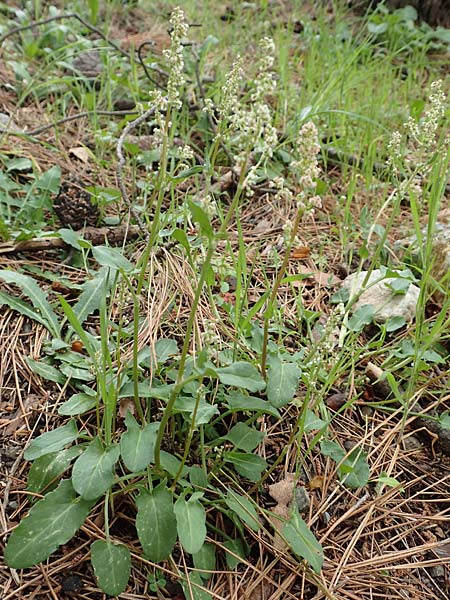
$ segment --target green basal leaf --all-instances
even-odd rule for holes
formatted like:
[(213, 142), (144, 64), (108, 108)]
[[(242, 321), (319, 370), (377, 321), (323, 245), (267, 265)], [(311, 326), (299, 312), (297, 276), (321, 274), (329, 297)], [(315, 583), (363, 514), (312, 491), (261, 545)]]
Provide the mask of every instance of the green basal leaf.
[(118, 459), (120, 454), (120, 449), (118, 445), (114, 445), (108, 448), (103, 447), (97, 436), (79, 458), (75, 462), (72, 473), (72, 480), (74, 489), (86, 500), (91, 500), (99, 498), (102, 495), (112, 486), (115, 480), (115, 475), (114, 466)]
[(266, 383), (256, 367), (249, 363), (244, 361), (234, 363), (226, 367), (218, 368), (215, 371), (221, 383), (227, 385), (238, 387), (254, 392), (261, 391), (266, 387)]
[(59, 166), (54, 166), (45, 172), (37, 179), (36, 184), (37, 189), (49, 192), (52, 194), (57, 194), (59, 191), (61, 180), (61, 170)]
[[(160, 458), (161, 466), (171, 477), (175, 477), (178, 473), (181, 466), (181, 462), (178, 458), (171, 454), (165, 451), (160, 451)], [(181, 472), (182, 477), (186, 476), (189, 472), (190, 468), (185, 464)]]
[(223, 460), (232, 464), (238, 473), (251, 481), (256, 482), (261, 478), (261, 474), (267, 467), (267, 463), (262, 457), (252, 454), (236, 452), (224, 452), (222, 456)]
[(248, 498), (244, 497), (229, 489), (224, 500), (227, 506), (246, 524), (254, 531), (258, 532), (261, 526), (258, 518), (258, 514), (254, 505)]
[(96, 406), (97, 402), (97, 397), (84, 393), (80, 392), (72, 395), (71, 398), (66, 401), (60, 406), (58, 410), (58, 414), (68, 416), (79, 415), (85, 413), (89, 411)]
[(240, 538), (233, 540), (228, 540), (223, 542), (223, 546), (230, 552), (226, 552), (226, 561), (228, 569), (233, 570), (237, 567), (237, 565), (244, 561), (247, 555), (246, 550), (245, 544)]
[(207, 581), (211, 576), (216, 567), (216, 556), (215, 545), (211, 543), (205, 542), (202, 546), (199, 551), (193, 554), (193, 560), (195, 568), (201, 571), (199, 574), (201, 578)]
[(4, 305), (8, 306), (12, 309), (21, 314), (41, 324), (45, 327), (47, 327), (47, 322), (45, 318), (41, 317), (40, 313), (36, 310), (34, 310), (32, 306), (21, 299), (14, 296), (11, 296), (0, 290), (0, 305)]
[(337, 471), (340, 481), (347, 487), (354, 489), (365, 486), (368, 482), (370, 477), (370, 469), (367, 460), (367, 454), (357, 447), (343, 460), (347, 453), (337, 443), (327, 440), (321, 441), (321, 451), (324, 456), (330, 456), (336, 463), (340, 464)]
[(127, 547), (123, 545), (116, 545), (109, 541), (97, 540), (91, 546), (91, 561), (98, 584), (102, 591), (111, 596), (115, 596), (121, 594), (126, 588), (131, 572), (131, 558), (130, 553)]
[(32, 370), (32, 371), (40, 376), (44, 379), (58, 383), (63, 385), (67, 381), (67, 377), (62, 374), (60, 370), (52, 366), (44, 361), (38, 361), (33, 359), (29, 357), (25, 357), (25, 361)]
[(235, 425), (222, 439), (225, 439), (231, 442), (238, 448), (250, 453), (261, 443), (265, 436), (265, 434), (241, 422)]
[(128, 410), (125, 420), (127, 430), (121, 435), (120, 444), (120, 449), (123, 462), (129, 471), (134, 472), (138, 472), (144, 470), (148, 465), (154, 461), (154, 447), (160, 423), (156, 422), (151, 423), (142, 428), (138, 424), (132, 414)]
[(21, 289), (22, 293), (28, 297), (34, 307), (38, 312), (43, 323), (54, 337), (59, 337), (60, 329), (60, 325), (56, 314), (47, 299), (45, 294), (37, 284), (33, 278), (15, 271), (5, 270), (0, 270), (0, 278), (9, 283), (15, 284)]
[(267, 382), (267, 396), (270, 403), (277, 408), (287, 405), (293, 399), (298, 387), (301, 370), (295, 363), (284, 361), (277, 355), (272, 355), (268, 362), (269, 366)]
[(24, 453), (24, 458), (29, 461), (34, 460), (42, 456), (62, 450), (65, 446), (71, 443), (78, 438), (78, 430), (74, 420), (70, 420), (67, 424), (45, 433), (32, 440), (30, 444), (26, 449)]
[(364, 327), (372, 322), (375, 313), (373, 305), (364, 305), (356, 310), (348, 321), (347, 328), (352, 331), (361, 332)]
[(34, 461), (29, 471), (27, 483), (27, 491), (34, 493), (40, 493), (45, 490), (48, 486), (63, 474), (69, 467), (72, 461), (79, 456), (83, 449), (81, 446), (75, 446), (70, 448), (49, 454), (45, 454)]
[(201, 588), (205, 585), (200, 574), (196, 572), (192, 572), (188, 574), (189, 579), (189, 583), (182, 579), (182, 586), (184, 594), (186, 600), (212, 600), (213, 596), (206, 590)]
[(282, 526), (282, 534), (292, 550), (296, 555), (307, 560), (307, 561), (316, 573), (320, 573), (324, 559), (323, 551), (322, 547), (296, 510), (294, 510), (289, 521)]
[(226, 404), (230, 411), (234, 412), (241, 411), (249, 411), (271, 415), (278, 419), (281, 418), (280, 412), (267, 401), (252, 396), (248, 396), (238, 392), (234, 393), (230, 393), (226, 398)]
[(124, 271), (128, 272), (133, 270), (134, 266), (132, 264), (123, 254), (119, 249), (106, 246), (93, 246), (92, 253), (95, 260), (102, 266)]
[(67, 543), (81, 526), (90, 512), (94, 502), (84, 500), (76, 495), (70, 480), (63, 480), (55, 490), (36, 503), (30, 511), (29, 515), (23, 519), (17, 528), (13, 530), (6, 547), (4, 557), (7, 565), (16, 569), (28, 568), (41, 562), (47, 558), (61, 545)]
[(203, 505), (199, 502), (198, 498), (203, 496), (203, 492), (194, 492), (187, 502), (184, 496), (180, 496), (176, 502), (174, 508), (177, 524), (177, 530), (179, 539), (185, 551), (192, 554), (199, 552), (206, 538), (206, 513)]
[(170, 554), (176, 542), (177, 536), (177, 525), (173, 505), (173, 497), (171, 492), (164, 487), (159, 486), (150, 493), (142, 491), (136, 499), (137, 506), (136, 527), (139, 539), (146, 557), (153, 562), (160, 562), (166, 559)]

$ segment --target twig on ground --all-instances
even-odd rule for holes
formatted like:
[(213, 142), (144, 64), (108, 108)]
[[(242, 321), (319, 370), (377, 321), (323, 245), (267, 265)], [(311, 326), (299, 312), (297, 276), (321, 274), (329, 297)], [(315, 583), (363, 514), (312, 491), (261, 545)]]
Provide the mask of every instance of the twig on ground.
[(27, 131), (12, 131), (7, 128), (0, 128), (0, 133), (7, 133), (8, 135), (12, 135), (20, 137), (24, 136), (35, 137), (48, 130), (58, 126), (58, 125), (92, 115), (113, 116), (126, 116), (139, 114), (135, 111), (116, 111), (94, 110), (92, 111), (86, 111), (65, 117), (51, 123), (47, 125), (41, 126), (33, 130)]

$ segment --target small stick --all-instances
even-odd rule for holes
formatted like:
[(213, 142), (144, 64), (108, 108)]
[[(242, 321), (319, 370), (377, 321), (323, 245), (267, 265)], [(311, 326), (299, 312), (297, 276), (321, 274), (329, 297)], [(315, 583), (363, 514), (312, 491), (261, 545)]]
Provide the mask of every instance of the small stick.
[(33, 130), (27, 131), (11, 131), (7, 128), (0, 128), (0, 133), (5, 133), (16, 136), (28, 136), (35, 137), (46, 131), (59, 125), (68, 122), (92, 115), (117, 116), (125, 116), (139, 114), (135, 111), (116, 111), (96, 110), (91, 111), (87, 111), (79, 113), (62, 118), (47, 125), (41, 126)]

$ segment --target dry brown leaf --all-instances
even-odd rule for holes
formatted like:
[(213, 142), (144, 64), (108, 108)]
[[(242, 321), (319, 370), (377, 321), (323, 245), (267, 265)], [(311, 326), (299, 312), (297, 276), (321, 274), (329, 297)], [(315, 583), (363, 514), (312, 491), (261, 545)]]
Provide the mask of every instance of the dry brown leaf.
[(81, 161), (86, 164), (90, 161), (91, 157), (91, 153), (88, 149), (83, 146), (78, 146), (80, 147), (74, 147), (69, 149), (69, 155), (73, 155)]
[(303, 259), (309, 258), (311, 250), (308, 246), (299, 246), (301, 247), (292, 248), (290, 253), (290, 257), (291, 259), (300, 260), (305, 260)]
[(313, 273), (313, 278), (316, 283), (321, 287), (326, 287), (336, 285), (342, 281), (336, 276), (332, 273), (327, 273), (318, 271)]
[(295, 478), (295, 473), (287, 473), (285, 479), (273, 484), (268, 487), (269, 494), (278, 504), (271, 509), (272, 514), (268, 517), (275, 530), (273, 542), (276, 549), (280, 551), (285, 551), (287, 546), (280, 534), (280, 532), (284, 524), (285, 520), (289, 519), (290, 514), (289, 505), (294, 498), (294, 491), (296, 483)]
[(132, 412), (131, 413), (134, 417), (135, 413), (135, 404), (132, 398), (122, 398), (120, 401), (119, 406), (118, 413), (121, 418), (125, 418), (127, 413), (128, 412)]
[(322, 489), (324, 481), (324, 477), (319, 475), (316, 475), (309, 481), (307, 485), (309, 489)]

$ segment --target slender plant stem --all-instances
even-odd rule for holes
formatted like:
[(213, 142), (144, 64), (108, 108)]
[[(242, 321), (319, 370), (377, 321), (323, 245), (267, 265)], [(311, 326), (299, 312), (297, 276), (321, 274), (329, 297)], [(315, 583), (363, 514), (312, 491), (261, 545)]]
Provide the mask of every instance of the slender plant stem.
[(270, 295), (264, 317), (264, 323), (263, 344), (261, 358), (261, 372), (264, 378), (266, 378), (267, 349), (268, 343), (268, 332), (270, 319), (272, 315), (274, 303), (276, 302), (277, 293), (284, 275), (289, 261), (291, 249), (294, 243), (300, 223), (303, 212), (298, 208), (289, 241), (287, 245), (284, 257), (281, 265), (278, 271), (277, 276)]

